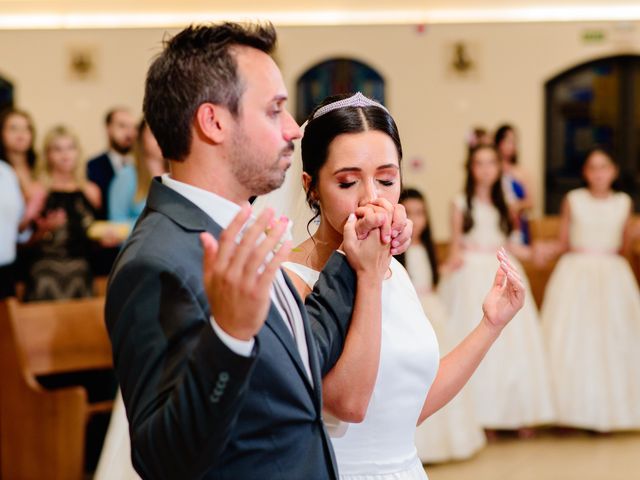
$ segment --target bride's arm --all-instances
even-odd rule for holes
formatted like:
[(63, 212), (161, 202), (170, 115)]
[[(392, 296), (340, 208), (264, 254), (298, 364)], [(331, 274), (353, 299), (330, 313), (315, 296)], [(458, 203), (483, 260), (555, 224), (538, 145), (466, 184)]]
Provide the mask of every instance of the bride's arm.
[(323, 379), (323, 402), (325, 409), (342, 421), (358, 423), (364, 419), (375, 384), (379, 365), (381, 337), (381, 281), (358, 277), (353, 314), (342, 353), (334, 366)]
[(524, 288), (517, 273), (510, 264), (505, 253), (501, 252), (499, 256), (501, 265), (498, 271), (493, 285), (483, 304), (483, 316), (478, 326), (459, 344), (448, 354), (441, 361), (437, 375), (428, 393), (418, 420), (419, 424), (452, 400), (467, 382), (503, 329), (522, 306), (524, 302)]
[[(334, 366), (323, 379), (323, 407), (340, 420), (357, 424), (363, 420), (374, 388), (379, 364), (381, 328), (381, 283), (370, 277), (358, 276), (354, 307), (350, 325), (342, 353)], [(311, 291), (310, 287), (293, 271), (286, 271), (303, 300)]]

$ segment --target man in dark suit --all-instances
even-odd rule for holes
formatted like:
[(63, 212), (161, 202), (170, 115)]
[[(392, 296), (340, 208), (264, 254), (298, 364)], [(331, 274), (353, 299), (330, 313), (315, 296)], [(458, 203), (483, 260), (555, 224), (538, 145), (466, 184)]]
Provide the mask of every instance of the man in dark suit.
[(109, 146), (108, 150), (88, 161), (87, 166), (87, 178), (99, 186), (102, 197), (102, 207), (96, 218), (103, 219), (108, 219), (109, 186), (116, 172), (129, 161), (129, 156), (137, 135), (135, 119), (126, 108), (115, 108), (106, 113), (105, 123)]
[[(96, 213), (96, 218), (100, 220), (107, 220), (109, 216), (108, 208), (109, 202), (109, 188), (116, 173), (127, 163), (131, 161), (129, 155), (137, 135), (137, 130), (134, 117), (126, 108), (118, 107), (107, 112), (105, 119), (106, 130), (110, 149), (88, 161), (87, 166), (87, 178), (99, 186), (101, 193), (102, 201), (100, 209)], [(91, 264), (93, 275), (108, 275), (119, 252), (119, 244), (105, 237), (100, 245), (94, 245), (91, 257)]]
[(144, 114), (164, 154), (171, 162), (171, 174), (153, 180), (146, 207), (112, 270), (107, 294), (106, 320), (113, 347), (114, 359), (130, 424), (133, 464), (144, 479), (337, 479), (332, 447), (322, 422), (321, 375), (331, 369), (342, 350), (352, 310), (356, 282), (367, 277), (373, 267), (364, 260), (365, 253), (384, 249), (377, 234), (360, 241), (364, 234), (389, 224), (388, 216), (372, 214), (347, 223), (342, 253), (334, 253), (304, 306), (280, 265), (291, 247), (287, 241), (278, 250), (287, 222), (273, 222), (273, 212), (268, 209), (252, 222), (247, 199), (279, 187), (291, 162), (294, 141), (302, 133), (284, 106), (288, 96), (280, 72), (270, 56), (276, 40), (272, 25), (246, 27), (235, 24), (189, 27), (171, 39), (150, 68), (146, 81)]

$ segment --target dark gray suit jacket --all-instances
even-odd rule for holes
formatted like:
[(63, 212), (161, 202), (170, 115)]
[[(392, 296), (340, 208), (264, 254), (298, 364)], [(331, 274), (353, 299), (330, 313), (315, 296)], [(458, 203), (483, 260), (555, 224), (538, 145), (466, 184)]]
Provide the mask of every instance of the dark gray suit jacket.
[(114, 170), (107, 152), (105, 152), (91, 159), (87, 163), (87, 178), (91, 181), (98, 185), (101, 192), (102, 204), (101, 208), (97, 213), (97, 218), (105, 220), (108, 218), (109, 192), (109, 187), (115, 175), (115, 171)]
[(144, 479), (321, 479), (338, 477), (333, 452), (321, 418), (321, 378), (335, 363), (342, 349), (354, 302), (355, 276), (343, 255), (333, 254), (313, 291), (304, 305), (288, 280), (303, 315), (314, 387), (309, 382), (293, 338), (273, 303), (265, 324), (256, 337), (256, 345), (250, 359), (235, 354), (216, 336), (209, 322), (210, 308), (202, 283), (202, 250), (199, 233), (206, 230), (218, 237), (222, 229), (210, 217), (192, 203), (155, 179), (150, 190), (147, 206), (117, 260), (110, 278), (106, 304), (106, 320), (112, 343), (116, 371), (119, 379), (130, 424), (133, 464)]

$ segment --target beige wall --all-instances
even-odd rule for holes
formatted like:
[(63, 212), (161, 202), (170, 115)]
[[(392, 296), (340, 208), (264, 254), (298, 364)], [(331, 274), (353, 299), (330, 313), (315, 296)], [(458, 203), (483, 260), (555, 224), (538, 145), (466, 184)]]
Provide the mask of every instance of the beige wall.
[[(422, 188), (429, 197), (437, 237), (443, 239), (449, 235), (448, 215), (450, 198), (460, 189), (463, 180), (464, 140), (471, 125), (485, 125), (491, 128), (504, 121), (513, 122), (521, 132), (521, 162), (533, 175), (539, 193), (542, 186), (544, 143), (544, 82), (559, 72), (578, 63), (605, 56), (623, 53), (640, 53), (640, 25), (557, 23), (553, 24), (443, 25), (428, 27), (422, 34), (413, 26), (345, 27), (280, 27), (279, 59), (290, 93), (294, 90), (296, 78), (309, 67), (332, 56), (353, 56), (377, 68), (386, 79), (388, 104), (399, 125), (405, 151), (405, 159), (423, 158), (423, 170), (405, 169), (406, 184)], [(150, 60), (160, 49), (164, 31), (157, 29), (57, 31), (0, 31), (0, 73), (16, 83), (18, 104), (33, 113), (40, 135), (55, 123), (64, 122), (80, 133), (87, 156), (97, 152), (105, 145), (101, 118), (111, 105), (122, 104), (139, 113), (143, 91), (144, 76)], [(95, 79), (84, 81), (70, 80), (66, 69), (67, 50), (77, 45), (93, 47), (96, 51), (97, 71)], [(459, 41), (467, 42), (476, 70), (465, 78), (453, 74), (449, 66), (452, 44)], [(593, 44), (582, 42), (584, 30), (595, 28), (605, 31), (605, 41)]]

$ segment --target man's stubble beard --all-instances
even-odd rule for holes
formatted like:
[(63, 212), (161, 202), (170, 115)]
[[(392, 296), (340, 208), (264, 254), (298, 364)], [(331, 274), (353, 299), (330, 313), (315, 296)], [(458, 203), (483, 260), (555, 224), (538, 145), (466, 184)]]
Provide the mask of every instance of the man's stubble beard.
[(232, 174), (238, 182), (254, 196), (264, 195), (281, 187), (285, 179), (286, 173), (286, 169), (283, 170), (280, 166), (283, 154), (288, 150), (293, 148), (293, 143), (278, 153), (274, 161), (270, 162), (265, 162), (265, 156), (246, 147), (252, 145), (251, 139), (241, 131), (234, 135), (233, 144), (233, 151), (230, 156)]
[(126, 155), (128, 154), (132, 151), (133, 145), (134, 142), (131, 142), (131, 144), (127, 146), (123, 145), (119, 143), (115, 140), (110, 138), (109, 142), (111, 148), (117, 152), (122, 155)]

